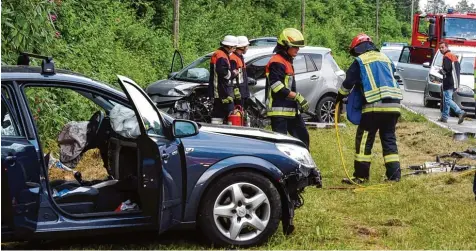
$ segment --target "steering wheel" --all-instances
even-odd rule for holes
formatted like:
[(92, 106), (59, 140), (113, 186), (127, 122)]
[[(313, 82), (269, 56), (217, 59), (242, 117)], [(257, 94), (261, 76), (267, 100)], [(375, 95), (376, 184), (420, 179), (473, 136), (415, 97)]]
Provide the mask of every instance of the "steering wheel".
[(90, 139), (94, 139), (97, 138), (98, 133), (105, 116), (104, 112), (102, 111), (96, 111), (90, 119), (87, 128), (87, 134), (88, 140), (90, 143)]

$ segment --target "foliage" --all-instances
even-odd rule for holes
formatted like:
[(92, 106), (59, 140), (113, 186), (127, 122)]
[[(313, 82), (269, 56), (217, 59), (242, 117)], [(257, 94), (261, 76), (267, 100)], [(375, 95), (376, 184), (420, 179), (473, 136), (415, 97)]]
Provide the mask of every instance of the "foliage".
[[(159, 0), (97, 0), (93, 1), (81, 0), (4, 0), (2, 4), (2, 61), (8, 64), (15, 64), (19, 51), (26, 51), (53, 56), (57, 68), (68, 69), (117, 86), (117, 74), (128, 76), (144, 87), (155, 81), (167, 77), (174, 49), (172, 43), (173, 1)], [(239, 1), (213, 0), (181, 0), (180, 5), (180, 38), (179, 49), (183, 55), (186, 64), (208, 52), (215, 50), (223, 36), (228, 34), (245, 35), (250, 38), (262, 36), (276, 36), (285, 27), (300, 27), (301, 14), (300, 1), (243, 0)], [(331, 48), (338, 64), (345, 70), (352, 60), (347, 51), (350, 41), (357, 33), (364, 32), (372, 36), (377, 44), (385, 41), (408, 42), (410, 31), (409, 17), (402, 14), (402, 6), (408, 7), (409, 0), (380, 0), (379, 17), (379, 38), (376, 37), (376, 0), (318, 0), (306, 2), (305, 30), (304, 34), (308, 45), (321, 46)], [(50, 118), (54, 126), (44, 125), (41, 130), (44, 138), (54, 139), (65, 122), (73, 118), (70, 114), (58, 112), (64, 109), (64, 100), (68, 99), (68, 104), (73, 106), (81, 101), (75, 96), (64, 97), (61, 93), (56, 93), (51, 95), (44, 95), (44, 102), (41, 115)], [(88, 106), (77, 106), (74, 111), (87, 118), (92, 115)]]

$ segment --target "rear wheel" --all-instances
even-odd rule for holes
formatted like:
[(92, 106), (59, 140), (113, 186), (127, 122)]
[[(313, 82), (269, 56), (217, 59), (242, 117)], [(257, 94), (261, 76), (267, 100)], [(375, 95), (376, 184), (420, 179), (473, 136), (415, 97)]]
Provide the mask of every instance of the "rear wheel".
[(198, 220), (199, 226), (207, 238), (216, 245), (221, 246), (228, 246), (232, 245), (244, 247), (259, 245), (268, 240), (270, 236), (276, 232), (281, 218), (281, 201), (279, 193), (269, 179), (257, 173), (240, 171), (228, 174), (221, 178), (215, 183), (210, 186), (204, 196), (200, 205)]
[(326, 96), (320, 100), (316, 107), (315, 113), (316, 113), (317, 118), (316, 118), (318, 122), (327, 123), (334, 123), (335, 109), (335, 98), (330, 96)]

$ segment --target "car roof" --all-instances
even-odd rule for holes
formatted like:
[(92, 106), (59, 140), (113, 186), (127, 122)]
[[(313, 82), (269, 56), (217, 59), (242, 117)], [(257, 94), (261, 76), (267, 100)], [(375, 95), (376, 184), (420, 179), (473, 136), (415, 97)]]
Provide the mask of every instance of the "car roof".
[(472, 52), (476, 53), (476, 47), (465, 46), (461, 46), (449, 45), (448, 47), (451, 51), (458, 52)]
[(50, 81), (67, 82), (74, 86), (76, 82), (77, 83), (88, 84), (86, 85), (94, 86), (109, 92), (113, 92), (115, 94), (120, 96), (125, 97), (124, 93), (118, 89), (114, 88), (110, 85), (99, 81), (78, 73), (72, 71), (61, 69), (55, 69), (55, 74), (42, 74), (42, 70), (41, 67), (32, 66), (14, 65), (1, 65), (1, 75), (2, 81), (14, 80), (31, 81), (39, 81), (34, 84), (43, 84), (46, 80)]
[[(249, 47), (245, 55), (244, 53), (244, 58), (254, 58), (254, 57), (268, 54), (272, 54), (275, 47), (276, 46), (260, 46), (258, 47)], [(299, 53), (314, 53), (325, 54), (331, 52), (330, 48), (321, 47), (309, 46), (304, 46), (306, 47), (302, 47), (299, 51)], [(212, 56), (214, 52), (210, 52), (212, 53), (207, 54), (207, 56)]]
[(380, 51), (391, 50), (402, 50), (403, 46), (385, 46), (381, 47)]
[(277, 38), (275, 37), (258, 37), (256, 38), (250, 39), (249, 41), (265, 40), (277, 40)]

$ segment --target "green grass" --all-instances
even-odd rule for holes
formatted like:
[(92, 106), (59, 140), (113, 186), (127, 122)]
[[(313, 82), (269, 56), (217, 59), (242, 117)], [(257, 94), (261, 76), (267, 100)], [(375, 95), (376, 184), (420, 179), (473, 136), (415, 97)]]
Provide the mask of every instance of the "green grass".
[[(339, 183), (345, 175), (341, 165), (336, 142), (335, 131), (332, 129), (310, 130), (312, 146), (311, 151), (323, 175), (324, 189), (307, 188), (304, 194), (305, 205), (296, 211), (295, 220), (296, 230), (291, 236), (284, 236), (280, 228), (267, 244), (256, 248), (263, 249), (476, 249), (476, 204), (472, 190), (472, 174), (440, 174), (404, 177), (402, 181), (377, 190), (373, 189), (359, 191), (331, 189), (344, 186)], [(447, 130), (442, 129), (414, 114), (404, 112), (397, 126), (398, 144), (403, 168), (413, 164), (421, 164), (425, 161), (434, 161), (436, 155), (464, 150), (474, 145), (475, 141), (455, 142)], [(202, 244), (200, 235), (192, 231), (168, 233), (160, 239), (153, 235), (134, 234), (122, 237), (101, 238), (98, 242), (87, 239), (49, 243), (47, 247), (58, 249), (208, 249), (213, 247)], [(353, 159), (355, 126), (348, 124), (346, 128), (340, 129), (344, 146), (345, 162), (351, 174), (353, 170)], [(377, 139), (374, 145), (371, 173), (371, 184), (383, 183), (384, 167), (380, 141)], [(39, 248), (39, 246), (11, 245), (2, 244), (2, 248)]]

